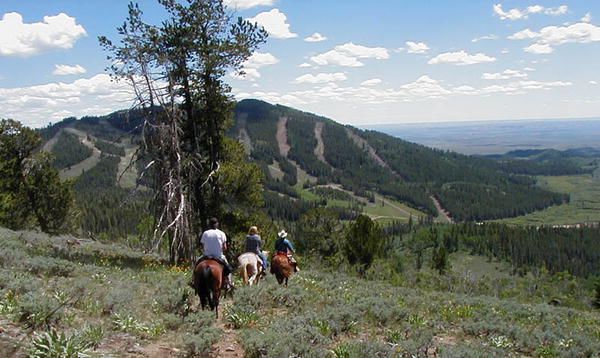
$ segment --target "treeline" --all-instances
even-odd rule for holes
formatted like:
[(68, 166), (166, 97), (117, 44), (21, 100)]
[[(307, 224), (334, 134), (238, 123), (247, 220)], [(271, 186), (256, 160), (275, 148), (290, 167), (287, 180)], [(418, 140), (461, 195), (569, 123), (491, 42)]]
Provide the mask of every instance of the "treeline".
[(123, 147), (114, 144), (100, 139), (97, 139), (94, 143), (95, 147), (99, 149), (102, 153), (114, 155), (123, 157), (124, 155), (125, 157), (125, 151)]
[(480, 225), (470, 223), (450, 226), (443, 236), (448, 249), (452, 251), (463, 248), (474, 254), (492, 257), (510, 262), (523, 273), (533, 269), (544, 268), (553, 273), (566, 271), (574, 275), (586, 277), (592, 275), (600, 275), (600, 229), (596, 227), (568, 228), (536, 227), (522, 227), (491, 223)]
[(78, 177), (74, 184), (77, 206), (81, 211), (81, 227), (84, 232), (90, 232), (95, 234), (104, 233), (112, 237), (124, 237), (128, 235), (137, 233), (139, 224), (148, 213), (151, 196), (149, 192), (136, 192), (118, 187), (116, 183), (116, 179), (120, 158), (115, 156), (103, 154), (98, 164)]
[(583, 169), (578, 165), (570, 160), (566, 159), (555, 160), (539, 162), (534, 160), (518, 160), (514, 159), (512, 160), (500, 160), (498, 163), (498, 169), (508, 173), (527, 175), (546, 175), (550, 176), (567, 175), (575, 175), (579, 174), (590, 173), (590, 170)]
[(389, 169), (379, 165), (369, 156), (367, 152), (354, 144), (349, 137), (345, 127), (336, 124), (326, 123), (323, 132), (323, 139), (325, 143), (325, 158), (335, 169), (332, 175), (332, 181), (342, 184), (347, 189), (359, 193), (361, 189), (375, 191), (393, 197), (429, 214), (435, 215), (436, 209), (427, 192), (425, 187), (417, 183), (407, 183), (394, 175)]
[(288, 118), (287, 125), (288, 142), (290, 146), (289, 158), (299, 163), (300, 166), (310, 174), (317, 177), (328, 177), (331, 173), (331, 168), (327, 165), (318, 159), (314, 152), (317, 145), (317, 141), (315, 137), (315, 127), (316, 121), (309, 116), (303, 113), (285, 113)]
[(457, 153), (433, 149), (423, 146), (403, 141), (375, 131), (361, 131), (360, 135), (367, 139), (381, 157), (398, 173), (407, 181), (425, 185), (425, 190), (438, 198), (445, 209), (449, 211), (455, 220), (460, 221), (476, 220), (476, 221), (521, 215), (553, 205), (560, 204), (569, 200), (567, 195), (553, 193), (536, 187), (533, 179), (527, 177), (506, 173), (497, 162), (486, 158), (465, 156)]
[(77, 135), (63, 131), (58, 137), (56, 142), (52, 148), (51, 152), (53, 153), (54, 157), (53, 166), (58, 169), (68, 168), (84, 160), (92, 155), (92, 149), (81, 143)]
[(436, 192), (436, 196), (444, 208), (449, 211), (454, 219), (458, 221), (480, 221), (508, 217), (514, 217), (519, 216), (554, 205), (558, 205), (569, 201), (569, 195), (550, 192), (533, 186), (517, 185), (509, 182), (490, 185), (469, 182), (445, 183)]
[(104, 117), (86, 116), (75, 122), (74, 121), (73, 127), (86, 133), (94, 137), (103, 139), (107, 141), (116, 142), (120, 142), (124, 134), (118, 129), (112, 125), (108, 123)]

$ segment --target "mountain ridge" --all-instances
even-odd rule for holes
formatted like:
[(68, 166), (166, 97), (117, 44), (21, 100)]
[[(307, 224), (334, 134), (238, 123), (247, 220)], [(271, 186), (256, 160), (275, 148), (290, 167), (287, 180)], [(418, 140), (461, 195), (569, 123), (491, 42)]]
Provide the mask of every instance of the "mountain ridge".
[[(429, 215), (437, 216), (441, 208), (457, 221), (476, 221), (521, 215), (567, 201), (567, 196), (542, 190), (535, 186), (535, 180), (516, 172), (510, 163), (502, 165), (493, 159), (467, 156), (452, 152), (433, 149), (372, 130), (366, 130), (338, 123), (328, 118), (281, 105), (274, 105), (263, 101), (247, 99), (237, 103), (234, 112), (234, 122), (227, 134), (243, 143), (249, 156), (262, 167), (266, 178), (265, 188), (286, 196), (315, 185), (334, 184), (354, 193), (358, 197), (371, 197), (375, 194), (402, 202)], [(101, 117), (85, 117), (79, 120), (71, 118), (40, 130), (45, 139), (49, 140), (63, 128), (71, 126), (100, 139), (114, 142), (136, 131), (142, 119), (140, 111), (120, 111)], [(283, 176), (274, 176), (269, 168), (281, 169)]]

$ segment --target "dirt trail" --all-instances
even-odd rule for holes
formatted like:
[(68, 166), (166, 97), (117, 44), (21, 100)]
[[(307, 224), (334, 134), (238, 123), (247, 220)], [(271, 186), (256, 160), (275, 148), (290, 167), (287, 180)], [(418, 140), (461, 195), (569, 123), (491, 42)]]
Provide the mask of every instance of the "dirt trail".
[(238, 139), (243, 145), (247, 154), (251, 153), (253, 149), (252, 141), (247, 131), (246, 126), (248, 114), (246, 113), (241, 113), (238, 117), (237, 123), (238, 135)]
[[(375, 149), (369, 145), (367, 141), (359, 136), (351, 130), (347, 128), (347, 134), (354, 142), (358, 147), (367, 151), (369, 155), (376, 163), (382, 167), (387, 168), (398, 178), (403, 178), (399, 173), (395, 171), (377, 154)], [(440, 221), (447, 223), (454, 223), (453, 219), (450, 217), (450, 213), (443, 208), (438, 200), (434, 196), (430, 196), (438, 212), (438, 217)], [(399, 208), (392, 204), (385, 203), (400, 210), (405, 211)]]
[(324, 127), (324, 123), (322, 122), (316, 122), (314, 130), (316, 141), (317, 139), (317, 145), (314, 150), (314, 152), (318, 159), (325, 164), (329, 165), (328, 164), (324, 156), (324, 152), (325, 148), (324, 143), (322, 136), (323, 129)]
[(442, 222), (447, 223), (454, 223), (454, 221), (450, 216), (449, 212), (444, 209), (439, 201), (434, 196), (430, 196), (438, 212), (438, 217)]
[(359, 136), (350, 129), (346, 129), (348, 137), (361, 149), (366, 150), (368, 154), (379, 166), (390, 169), (396, 176), (400, 176), (398, 173), (394, 172), (388, 164), (378, 155), (373, 147), (369, 145), (367, 141)]
[(287, 158), (289, 151), (291, 148), (288, 142), (287, 129), (287, 125), (288, 117), (280, 117), (277, 126), (277, 130), (276, 137), (279, 148), (280, 155)]
[(215, 326), (223, 331), (223, 334), (217, 343), (213, 345), (209, 353), (209, 357), (222, 358), (220, 357), (231, 358), (237, 357), (241, 358), (245, 356), (245, 352), (240, 344), (236, 332), (232, 328), (228, 327), (223, 317), (226, 309), (232, 302), (228, 302), (220, 309), (218, 321), (216, 321)]
[(92, 155), (84, 160), (68, 168), (61, 170), (59, 174), (62, 179), (72, 178), (73, 177), (78, 176), (84, 171), (86, 171), (92, 168), (100, 161), (100, 157), (101, 151), (96, 148), (92, 142), (88, 140), (88, 136), (86, 133), (73, 128), (65, 128), (64, 130), (70, 133), (77, 135), (82, 144), (92, 149)]

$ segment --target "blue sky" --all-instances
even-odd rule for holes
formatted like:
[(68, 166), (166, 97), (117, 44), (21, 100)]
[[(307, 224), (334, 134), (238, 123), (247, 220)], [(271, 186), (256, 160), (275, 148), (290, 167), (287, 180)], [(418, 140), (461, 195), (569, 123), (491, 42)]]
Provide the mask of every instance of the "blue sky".
[[(245, 78), (231, 72), (227, 77), (237, 98), (259, 98), (327, 116), (340, 122), (359, 125), (386, 123), (481, 120), (600, 117), (600, 1), (497, 1), (287, 0), (225, 0), (240, 16), (256, 21), (269, 31), (270, 38), (247, 63)], [(0, 4), (0, 117), (17, 119), (31, 126), (41, 126), (68, 116), (99, 115), (131, 106), (130, 94), (123, 84), (113, 84), (104, 72), (107, 62), (97, 40), (99, 34), (117, 39), (115, 29), (126, 17), (127, 2), (120, 0), (98, 1), (63, 0), (2, 0)], [(148, 22), (159, 22), (164, 15), (155, 0), (139, 1)]]

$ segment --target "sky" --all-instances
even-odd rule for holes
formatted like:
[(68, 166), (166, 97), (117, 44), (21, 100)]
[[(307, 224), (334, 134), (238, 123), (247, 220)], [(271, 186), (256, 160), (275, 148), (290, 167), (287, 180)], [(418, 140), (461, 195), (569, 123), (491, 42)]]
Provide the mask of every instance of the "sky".
[[(225, 77), (237, 99), (255, 98), (319, 114), (345, 124), (362, 125), (401, 123), (569, 118), (600, 118), (600, 1), (513, 1), (431, 0), (425, 1), (363, 0), (223, 0), (232, 12), (265, 28), (270, 37), (245, 64), (245, 76), (232, 72)], [(124, 83), (113, 83), (105, 70), (109, 63), (97, 40), (101, 34), (118, 41), (116, 29), (127, 16), (127, 0), (52, 0), (0, 0), (0, 118), (12, 118), (35, 128), (72, 116), (101, 115), (131, 107), (131, 93)], [(166, 16), (156, 0), (140, 0), (140, 6), (148, 23), (158, 23)]]

